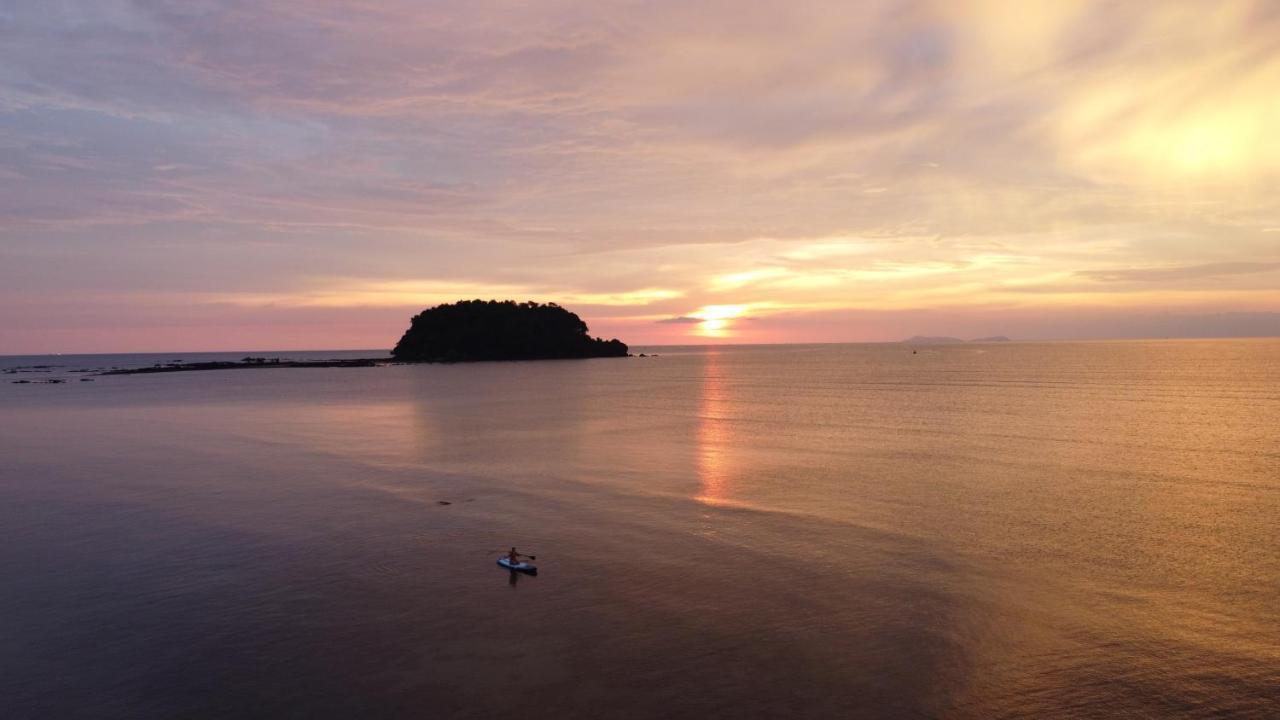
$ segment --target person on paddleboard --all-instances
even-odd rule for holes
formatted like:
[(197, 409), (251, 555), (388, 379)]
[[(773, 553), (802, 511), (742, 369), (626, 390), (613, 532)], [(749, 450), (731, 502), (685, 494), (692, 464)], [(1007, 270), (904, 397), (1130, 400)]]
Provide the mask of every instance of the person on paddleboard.
[(508, 557), (509, 562), (514, 565), (520, 562), (519, 558), (523, 556), (519, 553), (518, 553), (515, 547), (511, 547)]

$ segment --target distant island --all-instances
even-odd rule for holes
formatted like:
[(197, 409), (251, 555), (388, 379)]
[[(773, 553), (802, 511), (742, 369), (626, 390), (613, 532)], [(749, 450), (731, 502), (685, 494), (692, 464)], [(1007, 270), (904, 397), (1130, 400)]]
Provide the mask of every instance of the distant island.
[(994, 336), (978, 338), (966, 341), (966, 340), (959, 338), (943, 336), (914, 336), (900, 342), (907, 344), (928, 345), (951, 344), (959, 344), (968, 342), (979, 343), (1011, 342), (1011, 339), (1005, 336)]
[(435, 306), (413, 317), (410, 326), (392, 351), (394, 360), (405, 362), (459, 362), (505, 360), (566, 359), (628, 356), (628, 345), (616, 339), (608, 340), (590, 337), (586, 324), (574, 313), (553, 303), (472, 300)]

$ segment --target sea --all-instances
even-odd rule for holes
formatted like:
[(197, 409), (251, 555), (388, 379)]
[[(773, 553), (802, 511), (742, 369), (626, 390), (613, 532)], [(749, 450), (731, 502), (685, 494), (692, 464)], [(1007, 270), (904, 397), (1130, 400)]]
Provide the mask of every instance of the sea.
[[(270, 368), (135, 375), (95, 375), (99, 369), (255, 356), (309, 359), (380, 356), (386, 351), (0, 357), (0, 718), (1280, 718), (1280, 343), (1278, 339), (908, 345), (884, 344), (632, 348), (644, 358), (333, 368)], [(536, 558), (537, 576), (511, 574), (495, 563), (512, 546)]]

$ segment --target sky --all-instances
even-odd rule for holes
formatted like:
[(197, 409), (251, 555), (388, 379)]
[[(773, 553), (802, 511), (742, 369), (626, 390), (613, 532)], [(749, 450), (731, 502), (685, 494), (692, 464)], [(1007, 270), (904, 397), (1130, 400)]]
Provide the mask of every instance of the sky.
[(1008, 336), (1020, 339), (1280, 335), (1280, 3), (1180, 0), (1011, 2), (990, 0), (625, 2), (366, 0), (9, 0), (0, 5), (0, 353), (391, 347), (416, 311), (463, 298), (555, 301), (579, 313), (595, 333), (633, 343), (889, 341), (913, 335)]

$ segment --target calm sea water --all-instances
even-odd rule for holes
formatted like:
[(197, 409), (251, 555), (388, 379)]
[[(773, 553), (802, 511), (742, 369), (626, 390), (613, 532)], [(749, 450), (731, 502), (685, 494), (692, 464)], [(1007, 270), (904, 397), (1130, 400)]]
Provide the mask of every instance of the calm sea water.
[[(3, 718), (337, 717), (599, 718), (770, 717), (1047, 718), (1280, 717), (1280, 341), (968, 345), (921, 348), (887, 345), (666, 348), (655, 358), (367, 368), (272, 369), (96, 378), (82, 383), (74, 368), (148, 364), (185, 356), (0, 358), (0, 368), (55, 363), (48, 373), (0, 375), (0, 709)], [(539, 577), (513, 577), (493, 564), (498, 550), (514, 544), (538, 557)], [(40, 377), (68, 377), (67, 384), (11, 384)]]

